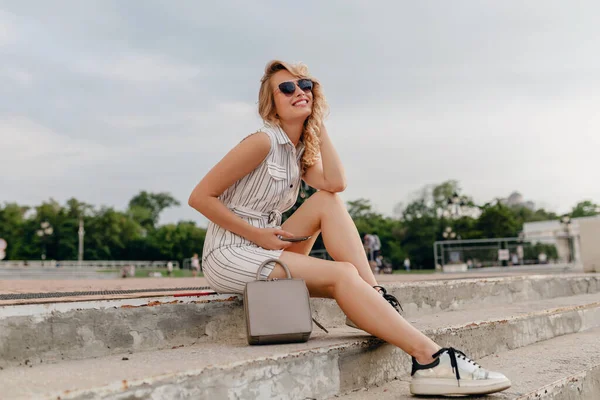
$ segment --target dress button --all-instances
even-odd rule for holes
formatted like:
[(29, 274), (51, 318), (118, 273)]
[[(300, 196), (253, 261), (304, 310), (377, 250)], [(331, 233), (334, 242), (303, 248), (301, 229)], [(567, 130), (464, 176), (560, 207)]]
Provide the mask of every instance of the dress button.
[(293, 184), (290, 184), (290, 188), (293, 188)]

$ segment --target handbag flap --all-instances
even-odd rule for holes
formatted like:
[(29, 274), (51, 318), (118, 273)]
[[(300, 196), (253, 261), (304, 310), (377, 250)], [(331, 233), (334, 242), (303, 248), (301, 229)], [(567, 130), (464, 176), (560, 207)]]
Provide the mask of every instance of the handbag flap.
[(249, 334), (253, 336), (292, 334), (312, 331), (312, 317), (308, 291), (303, 279), (283, 279), (272, 281), (254, 281), (246, 284), (245, 295), (246, 309)]

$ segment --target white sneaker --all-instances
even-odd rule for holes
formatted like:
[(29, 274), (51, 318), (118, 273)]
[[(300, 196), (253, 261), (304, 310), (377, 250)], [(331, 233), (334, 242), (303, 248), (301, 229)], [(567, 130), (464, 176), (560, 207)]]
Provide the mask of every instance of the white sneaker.
[[(378, 285), (372, 287), (376, 288), (379, 292), (390, 305), (392, 305), (399, 314), (401, 310), (403, 311), (402, 307), (400, 303), (396, 297), (392, 295), (387, 293), (387, 290), (383, 287)], [(347, 317), (346, 318), (346, 325), (356, 329), (361, 329)]]
[(463, 352), (450, 347), (441, 349), (432, 356), (437, 359), (432, 363), (427, 365), (420, 365), (413, 356), (412, 377), (410, 388), (411, 393), (417, 395), (459, 395), (488, 394), (497, 392), (507, 389), (511, 386), (510, 380), (501, 373), (488, 371), (484, 369), (466, 356)]

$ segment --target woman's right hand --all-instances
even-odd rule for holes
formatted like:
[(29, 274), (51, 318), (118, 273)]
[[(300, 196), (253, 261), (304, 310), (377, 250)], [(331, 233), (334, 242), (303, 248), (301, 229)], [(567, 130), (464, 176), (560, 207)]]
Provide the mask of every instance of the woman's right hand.
[(294, 235), (281, 229), (277, 228), (259, 228), (251, 239), (252, 242), (265, 249), (270, 250), (277, 250), (284, 249), (292, 245), (293, 243), (281, 240), (278, 236), (289, 237), (294, 237)]

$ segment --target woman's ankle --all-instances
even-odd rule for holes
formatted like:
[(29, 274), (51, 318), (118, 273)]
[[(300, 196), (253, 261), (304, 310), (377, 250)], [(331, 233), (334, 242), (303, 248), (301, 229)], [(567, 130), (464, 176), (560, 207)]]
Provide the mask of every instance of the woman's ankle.
[(435, 361), (433, 354), (435, 354), (439, 348), (437, 348), (434, 350), (427, 348), (429, 349), (419, 350), (415, 351), (412, 355), (420, 365), (425, 365), (430, 364)]

